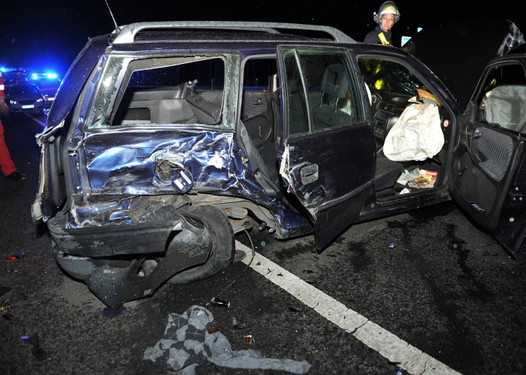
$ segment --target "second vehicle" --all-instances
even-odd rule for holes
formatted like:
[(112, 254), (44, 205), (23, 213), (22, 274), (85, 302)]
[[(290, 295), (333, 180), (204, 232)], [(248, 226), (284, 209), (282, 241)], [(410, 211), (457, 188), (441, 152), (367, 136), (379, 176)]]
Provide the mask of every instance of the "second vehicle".
[(5, 90), (6, 95), (5, 100), (9, 107), (11, 113), (21, 113), (25, 112), (34, 113), (42, 113), (45, 108), (45, 99), (37, 86), (29, 83), (19, 83), (12, 85), (6, 85)]

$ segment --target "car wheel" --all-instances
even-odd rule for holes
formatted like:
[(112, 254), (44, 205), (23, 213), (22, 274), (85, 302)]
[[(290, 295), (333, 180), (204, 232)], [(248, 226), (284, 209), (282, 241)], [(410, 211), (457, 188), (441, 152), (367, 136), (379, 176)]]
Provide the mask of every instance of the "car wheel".
[(234, 236), (232, 227), (227, 217), (222, 211), (215, 207), (211, 206), (202, 206), (192, 209), (188, 214), (187, 219), (194, 221), (197, 220), (202, 224), (203, 231), (207, 231), (211, 241), (211, 248), (209, 257), (206, 263), (181, 272), (177, 274), (168, 280), (169, 283), (176, 284), (187, 283), (205, 278), (223, 270), (232, 262), (235, 253)]

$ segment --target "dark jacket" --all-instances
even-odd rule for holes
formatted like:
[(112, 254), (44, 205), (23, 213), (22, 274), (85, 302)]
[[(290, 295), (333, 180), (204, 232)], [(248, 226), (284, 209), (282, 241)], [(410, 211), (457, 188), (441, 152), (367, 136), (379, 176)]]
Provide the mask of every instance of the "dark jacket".
[[(375, 44), (385, 44), (392, 45), (392, 33), (390, 29), (388, 32), (383, 32), (380, 27), (379, 25), (374, 28), (375, 29), (367, 34), (364, 40), (364, 43)], [(387, 43), (383, 43), (380, 38), (379, 34), (383, 34)]]

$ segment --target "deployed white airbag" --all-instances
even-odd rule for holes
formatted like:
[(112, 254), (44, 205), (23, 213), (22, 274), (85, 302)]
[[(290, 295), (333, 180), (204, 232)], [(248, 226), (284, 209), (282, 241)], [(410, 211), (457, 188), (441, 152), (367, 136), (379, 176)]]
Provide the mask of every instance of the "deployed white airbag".
[(506, 129), (520, 132), (526, 123), (526, 86), (503, 85), (496, 87), (488, 93), (485, 105), (486, 113), (486, 120), (490, 123), (495, 123)]
[(415, 103), (406, 107), (402, 114), (387, 135), (385, 141), (383, 148), (383, 152), (388, 159), (395, 161), (409, 161), (413, 160), (420, 161), (430, 158), (437, 154), (441, 149), (444, 143), (444, 136), (441, 128), (441, 124), (438, 107), (435, 103)]

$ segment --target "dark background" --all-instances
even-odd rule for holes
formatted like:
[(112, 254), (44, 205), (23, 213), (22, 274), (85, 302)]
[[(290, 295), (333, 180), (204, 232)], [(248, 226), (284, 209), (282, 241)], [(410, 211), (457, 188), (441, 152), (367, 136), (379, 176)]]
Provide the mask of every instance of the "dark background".
[[(0, 178), (0, 209), (3, 221), (0, 230), (3, 256), (21, 254), (17, 261), (0, 261), (0, 301), (9, 300), (14, 320), (0, 319), (0, 375), (35, 374), (167, 374), (163, 368), (143, 359), (144, 350), (159, 341), (166, 324), (167, 312), (182, 313), (192, 305), (204, 305), (227, 286), (233, 286), (220, 296), (232, 304), (231, 309), (215, 308), (213, 314), (235, 350), (247, 349), (242, 335), (250, 333), (258, 344), (252, 347), (267, 357), (306, 359), (313, 365), (310, 374), (344, 373), (394, 375), (398, 367), (285, 292), (240, 263), (235, 263), (223, 273), (199, 282), (183, 285), (165, 285), (151, 298), (128, 304), (118, 316), (111, 315), (83, 284), (66, 276), (57, 265), (50, 250), (50, 237), (31, 220), (29, 208), (36, 194), (40, 152), (34, 136), (41, 132), (46, 120), (23, 116), (4, 120), (6, 140), (17, 166), (28, 177), (18, 190), (5, 192), (5, 179)], [(321, 254), (315, 253), (313, 236), (280, 242), (265, 234), (252, 234), (257, 251), (330, 296), (438, 360), (463, 374), (525, 374), (526, 355), (526, 266), (524, 245), (518, 259), (512, 259), (496, 241), (472, 224), (453, 202), (353, 226)], [(113, 31), (114, 25), (103, 0), (52, 1), (4, 0), (0, 2), (0, 65), (31, 66), (65, 71), (89, 37)], [(323, 24), (337, 27), (360, 41), (373, 26), (372, 14), (382, 2), (347, 2), (345, 7), (332, 0), (313, 5), (301, 1), (209, 2), (190, 0), (191, 4), (183, 7), (184, 1), (149, 0), (145, 2), (109, 0), (118, 24), (157, 20), (252, 20)], [(478, 20), (481, 34), (488, 31), (494, 19), (510, 19), (526, 31), (520, 24), (525, 16), (507, 1), (488, 9), (479, 2), (467, 5), (439, 2), (397, 1), (403, 17), (394, 28), (396, 42), (402, 34), (413, 34), (418, 26), (431, 31), (434, 25), (467, 18)], [(466, 82), (465, 69), (474, 70), (472, 65), (461, 64), (453, 53), (460, 51), (474, 60), (485, 60), (474, 48), (454, 50), (446, 32), (436, 37), (445, 40), (441, 45), (433, 44), (446, 58), (437, 67), (451, 63)], [(208, 364), (198, 368), (198, 374), (271, 374), (267, 371), (250, 371), (222, 368)], [(39, 335), (46, 359), (38, 360), (21, 336)], [(241, 331), (231, 327), (231, 317), (236, 317), (244, 327)], [(485, 47), (485, 42), (466, 40), (467, 44)], [(236, 239), (248, 242), (243, 234)]]
[[(111, 32), (115, 27), (104, 0), (50, 1), (19, 0), (0, 2), (0, 66), (21, 66), (39, 69), (54, 69), (63, 75), (89, 37)], [(223, 20), (289, 22), (327, 25), (339, 28), (358, 41), (362, 41), (366, 33), (374, 27), (373, 12), (377, 11), (382, 1), (321, 1), (313, 4), (298, 0), (232, 1), (121, 0), (107, 0), (119, 25), (142, 21), (195, 20)], [(479, 1), (457, 1), (423, 2), (398, 0), (397, 4), (402, 16), (399, 23), (394, 26), (394, 42), (399, 45), (401, 35), (415, 35), (417, 27), (424, 28), (452, 20), (465, 19), (487, 20), (489, 25), (494, 19), (506, 19), (514, 21), (524, 33), (523, 12), (512, 1), (501, 1), (488, 7)]]

